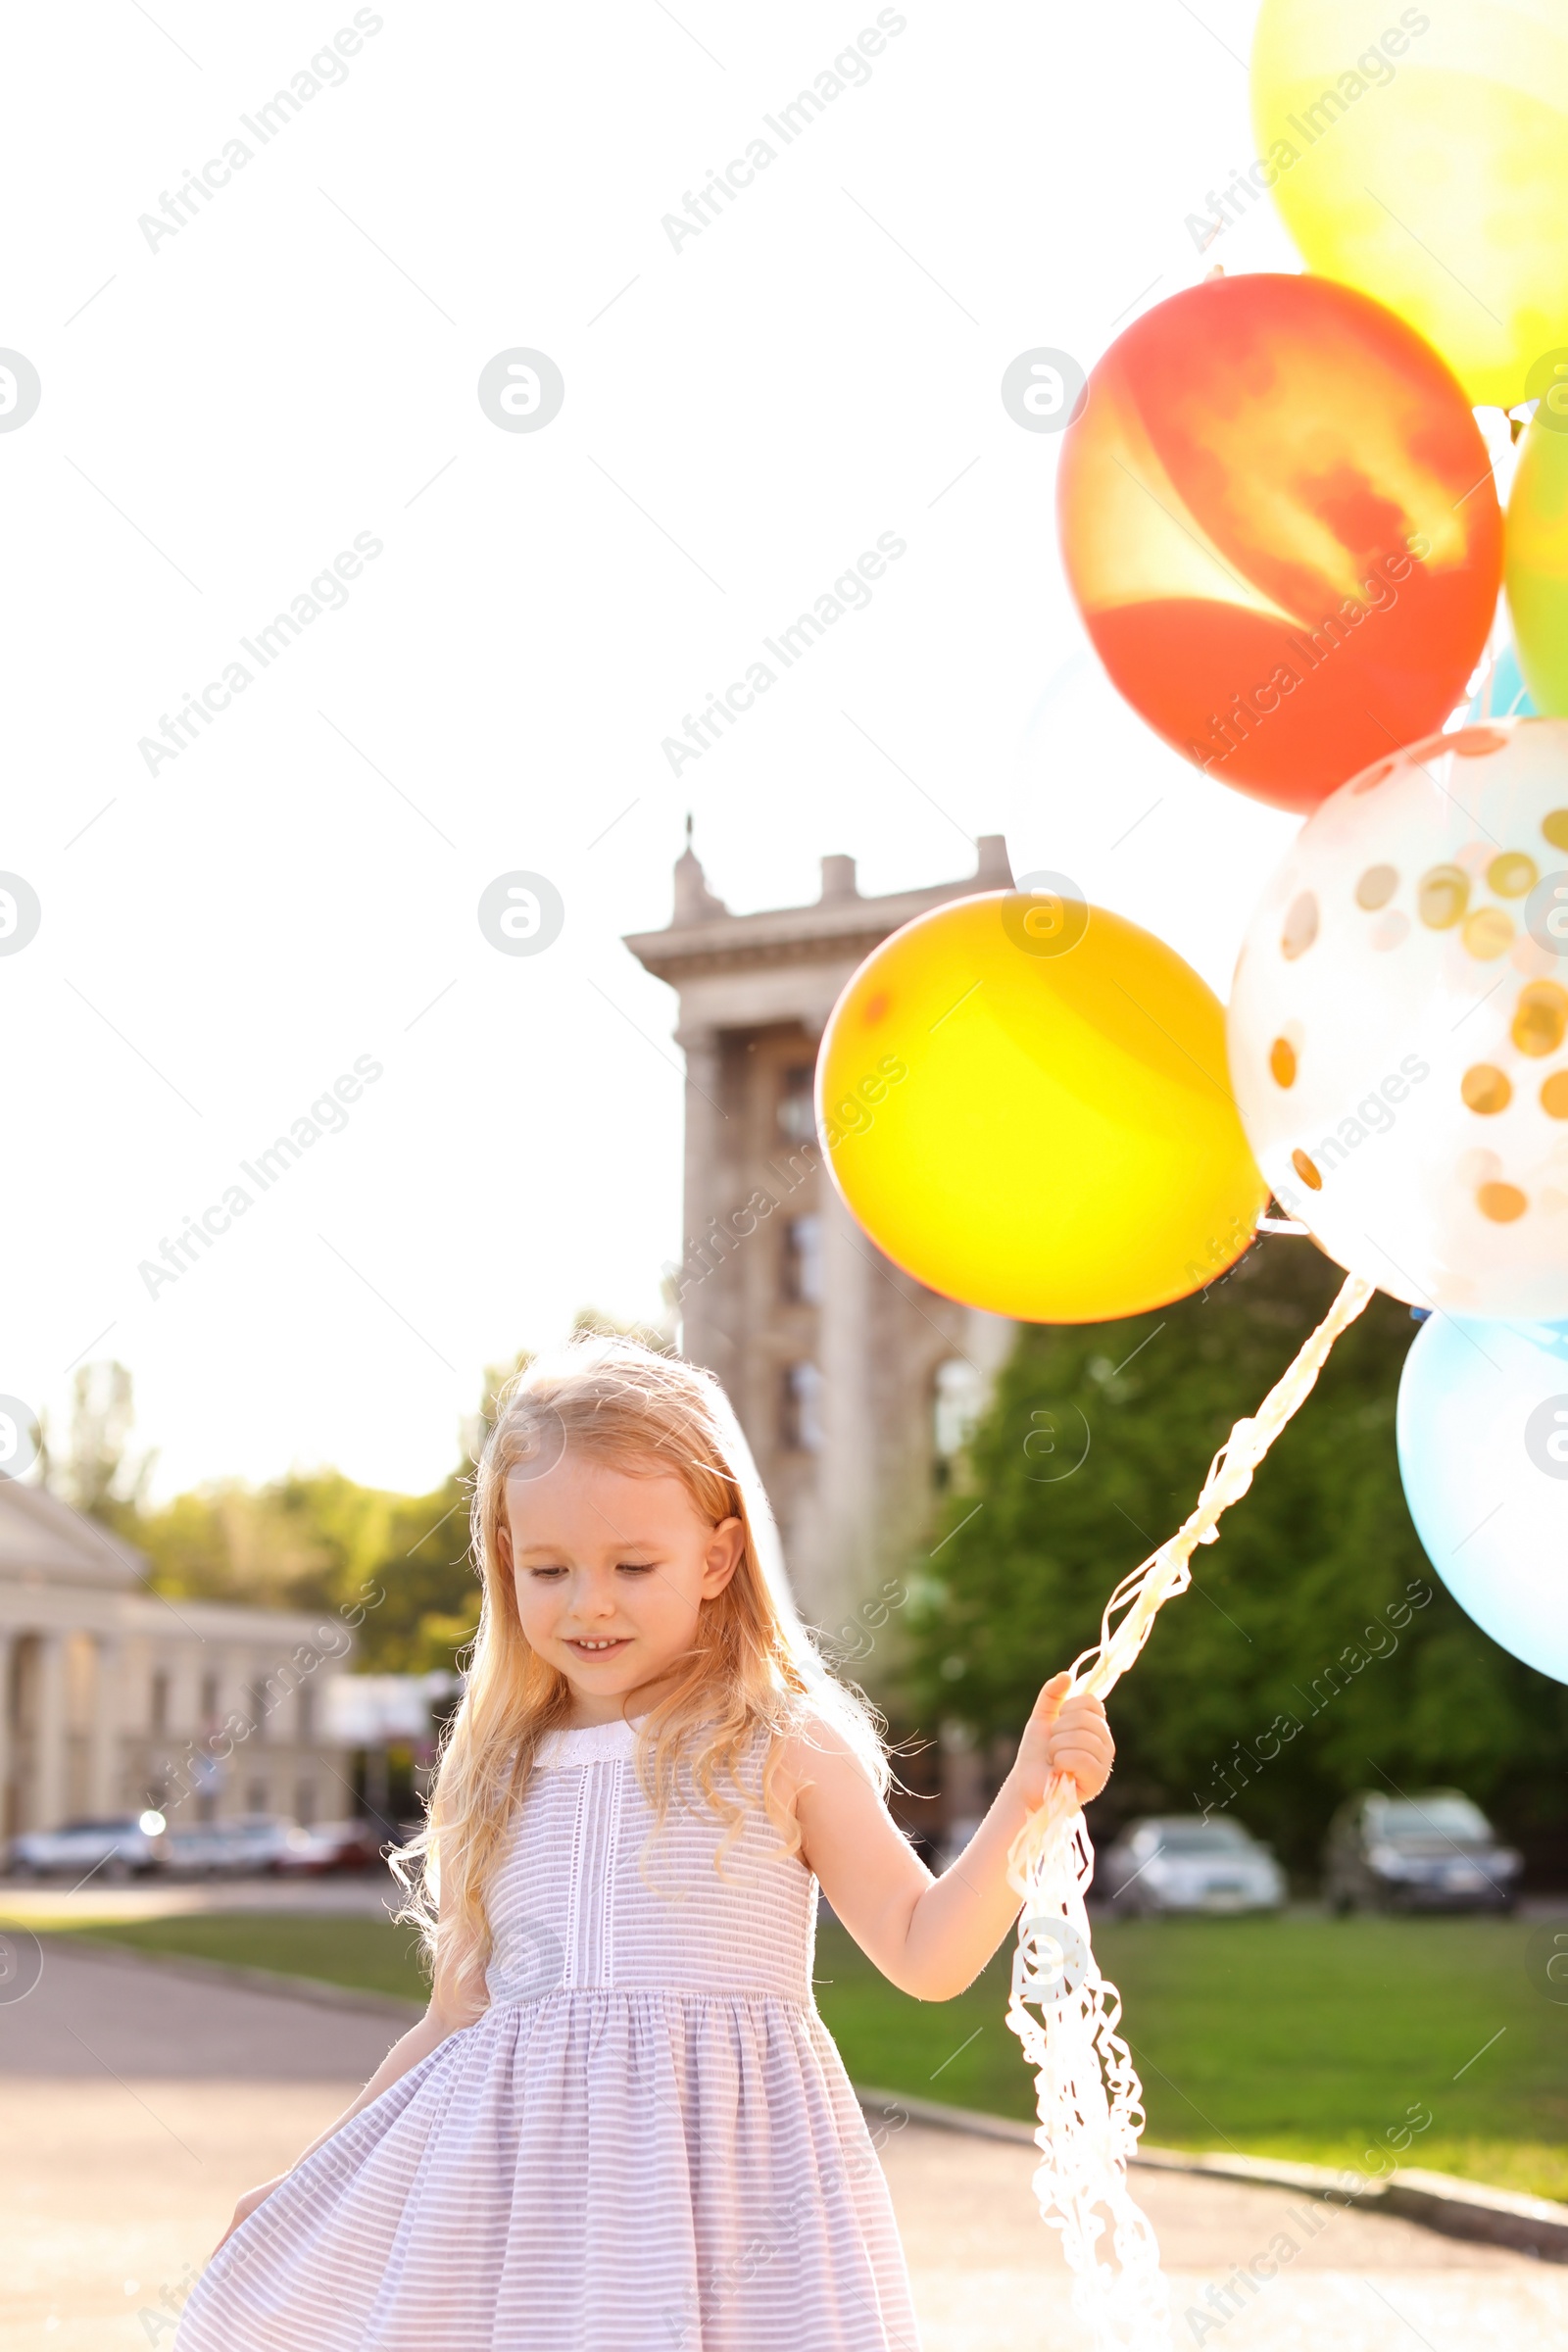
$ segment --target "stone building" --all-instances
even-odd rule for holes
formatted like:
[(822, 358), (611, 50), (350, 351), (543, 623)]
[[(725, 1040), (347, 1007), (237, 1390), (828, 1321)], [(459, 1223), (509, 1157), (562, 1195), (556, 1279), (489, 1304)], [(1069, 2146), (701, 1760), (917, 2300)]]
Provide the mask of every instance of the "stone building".
[(115, 1817), (160, 1804), (174, 1826), (250, 1812), (291, 1815), (304, 1822), (353, 1813), (350, 1752), (326, 1737), (325, 1686), (347, 1661), (353, 1637), (341, 1619), (157, 1595), (147, 1588), (142, 1555), (39, 1488), (0, 1477), (0, 1835), (53, 1828), (73, 1819)]
[[(665, 1270), (681, 1320), (681, 1352), (718, 1373), (730, 1394), (778, 1516), (793, 1586), (804, 1616), (837, 1642), (888, 1577), (906, 1568), (928, 1521), (945, 1458), (956, 1450), (1012, 1339), (1012, 1325), (940, 1297), (889, 1262), (849, 1215), (821, 1163), (811, 1091), (818, 1041), (835, 1001), (856, 967), (878, 943), (914, 916), (957, 898), (1012, 885), (1004, 841), (984, 837), (973, 876), (913, 891), (862, 898), (852, 858), (823, 858), (821, 898), (812, 906), (733, 915), (711, 892), (690, 844), (676, 865), (673, 920), (666, 929), (626, 939), (630, 952), (679, 995), (676, 1038), (686, 1054), (684, 1256)], [(874, 1651), (855, 1670), (869, 1689), (879, 1681)]]

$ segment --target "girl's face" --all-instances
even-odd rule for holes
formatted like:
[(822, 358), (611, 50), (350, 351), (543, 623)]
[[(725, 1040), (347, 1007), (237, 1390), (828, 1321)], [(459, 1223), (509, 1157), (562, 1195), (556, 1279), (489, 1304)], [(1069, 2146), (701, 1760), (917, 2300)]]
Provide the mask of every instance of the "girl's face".
[(506, 1501), (519, 1621), (532, 1647), (566, 1677), (575, 1695), (574, 1720), (579, 1726), (611, 1721), (653, 1706), (680, 1680), (697, 1638), (701, 1608), (725, 1588), (741, 1556), (744, 1529), (736, 1517), (711, 1526), (700, 1515), (683, 1482), (674, 1474), (630, 1474), (569, 1448), (546, 1476), (509, 1480)]

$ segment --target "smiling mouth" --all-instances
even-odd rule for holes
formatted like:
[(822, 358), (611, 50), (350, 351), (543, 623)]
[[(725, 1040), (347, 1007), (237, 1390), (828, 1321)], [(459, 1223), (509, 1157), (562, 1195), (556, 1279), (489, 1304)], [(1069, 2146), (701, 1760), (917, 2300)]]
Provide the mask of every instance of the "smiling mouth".
[(627, 1638), (612, 1638), (614, 1639), (590, 1641), (582, 1639), (569, 1640), (567, 1644), (580, 1654), (589, 1657), (599, 1657), (608, 1656), (627, 1644)]

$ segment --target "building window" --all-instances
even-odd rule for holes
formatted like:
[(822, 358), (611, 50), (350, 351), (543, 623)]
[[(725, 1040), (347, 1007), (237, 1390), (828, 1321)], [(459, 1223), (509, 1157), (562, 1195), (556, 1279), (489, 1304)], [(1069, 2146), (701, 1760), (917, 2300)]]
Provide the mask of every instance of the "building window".
[(808, 1214), (788, 1220), (784, 1230), (783, 1287), (786, 1300), (819, 1306), (823, 1294), (823, 1220), (819, 1214)]
[(933, 1439), (938, 1461), (949, 1464), (968, 1445), (985, 1406), (985, 1383), (983, 1375), (965, 1359), (955, 1357), (939, 1363), (935, 1374), (933, 1407)]
[(170, 1678), (166, 1671), (160, 1670), (153, 1674), (151, 1682), (150, 1719), (152, 1732), (157, 1735), (167, 1732), (169, 1725)]
[(200, 1705), (203, 1731), (209, 1731), (216, 1725), (219, 1712), (219, 1677), (215, 1674), (207, 1674), (203, 1679), (201, 1686)]
[(309, 1742), (315, 1738), (315, 1708), (316, 1692), (314, 1685), (302, 1682), (297, 1692), (297, 1732), (300, 1742)]
[(821, 1450), (823, 1443), (821, 1417), (822, 1375), (814, 1363), (804, 1361), (786, 1367), (783, 1383), (782, 1438), (785, 1449), (814, 1453)]
[(268, 1813), (270, 1792), (268, 1784), (264, 1781), (258, 1780), (251, 1783), (247, 1788), (246, 1810), (254, 1816)]
[(302, 1827), (309, 1827), (315, 1822), (317, 1815), (317, 1793), (315, 1781), (303, 1780), (298, 1783), (296, 1792), (296, 1818)]
[(816, 1135), (813, 1096), (814, 1069), (812, 1064), (799, 1064), (787, 1068), (783, 1073), (777, 1115), (780, 1131), (791, 1143), (815, 1145)]
[(268, 1686), (265, 1680), (255, 1680), (248, 1686), (247, 1698), (248, 1719), (254, 1735), (258, 1738), (264, 1737), (269, 1709)]

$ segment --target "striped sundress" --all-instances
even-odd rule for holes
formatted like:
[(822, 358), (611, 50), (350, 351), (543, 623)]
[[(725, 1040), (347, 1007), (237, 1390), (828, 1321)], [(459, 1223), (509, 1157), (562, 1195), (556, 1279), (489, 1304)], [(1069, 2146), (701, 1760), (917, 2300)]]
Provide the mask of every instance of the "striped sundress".
[(799, 1859), (783, 1856), (760, 1801), (767, 1734), (760, 1730), (743, 1769), (747, 1816), (717, 1874), (712, 1860), (723, 1829), (698, 1798), (676, 1800), (638, 1869), (653, 1815), (634, 1765), (635, 1723), (553, 1733), (544, 1743), (491, 1888), (490, 2004), (299, 2165), (215, 2256), (186, 2305), (175, 2352), (919, 2352), (907, 2278), (886, 2183), (847, 2075), (811, 1994), (817, 1883)]

